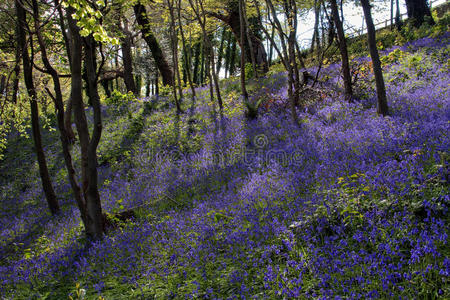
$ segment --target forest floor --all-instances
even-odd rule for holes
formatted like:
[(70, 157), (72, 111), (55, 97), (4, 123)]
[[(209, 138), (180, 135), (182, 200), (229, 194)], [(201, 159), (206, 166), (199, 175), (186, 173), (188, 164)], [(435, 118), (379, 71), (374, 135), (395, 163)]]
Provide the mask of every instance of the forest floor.
[[(117, 93), (103, 105), (104, 130), (98, 150), (100, 187), (103, 209), (111, 216), (123, 210), (133, 210), (136, 217), (124, 223), (118, 220), (102, 241), (85, 248), (80, 218), (67, 181), (54, 120), (50, 118), (44, 131), (44, 142), (51, 172), (63, 209), (61, 216), (50, 217), (42, 193), (31, 140), (14, 133), (9, 136), (5, 157), (0, 166), (0, 299), (175, 299), (198, 298), (212, 299), (351, 298), (450, 298), (449, 195), (450, 125), (449, 33), (435, 38), (425, 38), (383, 51), (382, 60), (391, 115), (383, 118), (376, 114), (376, 101), (370, 59), (361, 56), (352, 60), (356, 101), (350, 104), (342, 100), (339, 64), (327, 64), (321, 72), (319, 89), (324, 92), (304, 95), (298, 113), (301, 124), (295, 127), (288, 112), (286, 77), (285, 73), (272, 73), (248, 84), (252, 102), (264, 98), (257, 120), (246, 120), (239, 92), (239, 77), (220, 82), (225, 106), (222, 114), (210, 99), (207, 87), (197, 88), (197, 100), (192, 102), (187, 88), (181, 116), (177, 115), (171, 97), (155, 97), (136, 100)], [(74, 146), (73, 152), (78, 162), (79, 146)]]

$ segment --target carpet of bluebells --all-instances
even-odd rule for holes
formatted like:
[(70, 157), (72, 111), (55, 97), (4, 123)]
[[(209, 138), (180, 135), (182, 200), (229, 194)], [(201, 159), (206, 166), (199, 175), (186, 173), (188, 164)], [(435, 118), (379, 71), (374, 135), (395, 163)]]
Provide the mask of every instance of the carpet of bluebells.
[(222, 115), (209, 99), (207, 87), (197, 88), (198, 98), (193, 103), (187, 94), (183, 104), (184, 113), (176, 116), (171, 99), (164, 97), (126, 101), (120, 99), (103, 107), (105, 128), (99, 150), (100, 191), (104, 210), (111, 214), (133, 208), (137, 217), (109, 232), (102, 241), (85, 248), (79, 214), (67, 184), (56, 133), (47, 132), (47, 153), (64, 213), (53, 219), (47, 212), (29, 142), (11, 134), (9, 149), (20, 147), (21, 151), (6, 151), (2, 173), (20, 169), (19, 174), (1, 177), (0, 242), (0, 294), (2, 299), (100, 299), (277, 299), (308, 298), (332, 299), (423, 298), (450, 298), (449, 195), (450, 103), (449, 34), (437, 38), (426, 38), (382, 52), (382, 57), (391, 116), (383, 118), (377, 115), (370, 58), (364, 57), (353, 60), (356, 96), (354, 103), (346, 103), (340, 93), (342, 83), (338, 64), (327, 65), (320, 73), (320, 87), (324, 92), (298, 111), (301, 126), (294, 126), (287, 108), (286, 74), (280, 73), (250, 83), (251, 101), (266, 97), (256, 120), (246, 120), (238, 91), (239, 79), (230, 79), (221, 83), (226, 105)]

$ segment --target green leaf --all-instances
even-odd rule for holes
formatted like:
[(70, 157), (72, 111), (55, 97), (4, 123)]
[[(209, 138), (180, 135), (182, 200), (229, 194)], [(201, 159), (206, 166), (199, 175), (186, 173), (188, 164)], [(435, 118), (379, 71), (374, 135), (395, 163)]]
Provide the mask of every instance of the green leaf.
[(89, 35), (90, 34), (89, 30), (88, 30), (85, 28), (84, 28), (80, 31), (80, 35), (83, 37), (85, 37)]

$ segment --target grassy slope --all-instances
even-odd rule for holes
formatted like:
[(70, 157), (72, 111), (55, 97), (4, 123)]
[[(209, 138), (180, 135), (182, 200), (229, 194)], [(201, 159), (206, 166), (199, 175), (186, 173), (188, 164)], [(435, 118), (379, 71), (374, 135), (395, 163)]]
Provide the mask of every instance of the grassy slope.
[[(177, 116), (169, 99), (160, 99), (154, 104), (134, 102), (119, 108), (115, 105), (104, 109), (106, 127), (99, 150), (102, 200), (108, 212), (137, 207), (138, 219), (111, 233), (103, 242), (88, 249), (82, 248), (81, 227), (57, 155), (49, 155), (54, 175), (59, 174), (58, 189), (65, 200), (64, 216), (52, 220), (46, 215), (36, 171), (4, 180), (9, 192), (2, 194), (1, 294), (7, 297), (61, 299), (85, 289), (92, 300), (102, 294), (106, 299), (211, 297), (226, 298), (236, 296), (261, 298), (339, 296), (380, 297), (429, 295), (443, 298), (450, 294), (448, 282), (448, 194), (443, 177), (448, 150), (448, 64), (448, 38), (443, 43), (431, 50), (416, 50), (412, 54), (398, 50), (384, 59), (391, 107), (394, 115), (383, 121), (374, 114), (370, 72), (362, 70), (358, 88), (366, 98), (354, 106), (342, 103), (338, 96), (325, 98), (309, 108), (310, 113), (302, 113), (302, 129), (294, 128), (282, 109), (286, 102), (283, 75), (274, 75), (253, 88), (270, 104), (257, 121), (249, 122), (242, 118), (242, 107), (237, 97), (237, 80), (222, 82), (227, 101), (223, 119), (215, 112), (204, 89), (199, 89), (200, 95), (194, 107), (188, 100), (184, 102), (185, 115)], [(18, 138), (15, 152), (24, 154), (24, 162), (33, 160), (28, 143)], [(333, 86), (337, 68), (331, 64), (325, 72)], [(11, 151), (5, 161), (12, 166), (17, 156)], [(274, 152), (287, 154), (277, 159), (267, 155)], [(360, 65), (370, 70), (370, 65), (363, 59)], [(49, 140), (57, 140), (56, 136), (46, 133)], [(25, 209), (16, 213), (17, 203)]]

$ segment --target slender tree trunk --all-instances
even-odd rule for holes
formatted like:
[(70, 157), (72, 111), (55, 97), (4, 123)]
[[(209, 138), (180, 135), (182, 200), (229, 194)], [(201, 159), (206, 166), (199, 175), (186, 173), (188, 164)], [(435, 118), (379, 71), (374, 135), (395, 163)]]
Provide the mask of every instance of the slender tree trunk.
[[(272, 59), (273, 53), (274, 43), (271, 42), (270, 45), (269, 50), (269, 54), (268, 63), (270, 67), (272, 64)], [(275, 33), (275, 29), (272, 25), (271, 40), (274, 41)]]
[(339, 16), (338, 8), (336, 0), (330, 0), (332, 15), (337, 32), (342, 63), (342, 70), (344, 83), (344, 87), (345, 93), (347, 100), (351, 102), (353, 93), (352, 90), (352, 85), (351, 81), (350, 68), (348, 54), (346, 40), (343, 25)]
[(156, 95), (159, 95), (159, 73), (158, 69), (156, 69), (155, 74), (155, 91)]
[(243, 1), (242, 6), (243, 13), (244, 17), (243, 19), (244, 23), (244, 27), (250, 55), (253, 71), (253, 76), (258, 79), (258, 70), (255, 55), (255, 53), (250, 32), (249, 27), (247, 20), (246, 3), (247, 2)]
[[(211, 60), (209, 54), (206, 54), (206, 58), (205, 67), (206, 76), (208, 79), (209, 83), (210, 99), (213, 104), (214, 102), (214, 94), (213, 83), (213, 79), (211, 75), (211, 68), (214, 68), (214, 66), (215, 65), (211, 64)], [(206, 51), (208, 51), (207, 49)]]
[(90, 36), (84, 38), (85, 51), (84, 64), (86, 65), (88, 85), (91, 92), (90, 95), (93, 111), (93, 129), (91, 137), (87, 146), (88, 151), (87, 156), (87, 171), (86, 171), (88, 183), (85, 199), (86, 197), (88, 228), (89, 228), (88, 235), (94, 240), (98, 240), (103, 237), (104, 225), (100, 197), (98, 189), (97, 156), (97, 147), (101, 138), (102, 126), (100, 99), (98, 93), (98, 89), (96, 67), (96, 43), (91, 34)]
[[(167, 0), (168, 7), (170, 16), (170, 36), (172, 55), (172, 60), (174, 71), (173, 77), (177, 76), (178, 84), (173, 84), (173, 94), (176, 106), (177, 114), (182, 112), (180, 104), (182, 97), (182, 92), (181, 81), (179, 76), (178, 67), (178, 39), (176, 31), (175, 22), (174, 8), (174, 4), (173, 0)], [(177, 85), (178, 86), (179, 98), (178, 100), (177, 96)], [(175, 82), (175, 78), (172, 80)]]
[[(119, 69), (119, 61), (118, 54), (117, 52), (114, 56), (115, 69)], [(115, 88), (118, 92), (120, 90), (119, 85), (119, 79), (118, 81), (119, 76), (118, 75), (115, 79)]]
[(224, 77), (227, 78), (228, 74), (230, 61), (231, 45), (231, 37), (229, 33), (226, 38), (227, 43), (226, 46), (224, 58)]
[(193, 82), (198, 85), (200, 83), (199, 79), (199, 75), (200, 57), (200, 44), (201, 43), (197, 42), (194, 47), (194, 57), (193, 76)]
[(213, 90), (212, 85), (214, 84), (216, 90), (216, 94), (220, 110), (223, 111), (223, 105), (217, 76), (215, 68), (214, 53), (213, 46), (209, 36), (206, 29), (206, 16), (202, 1), (196, 1), (195, 6), (192, 0), (188, 0), (200, 24), (202, 30), (203, 36), (203, 42), (205, 50), (207, 65), (206, 71), (210, 81), (210, 85), (211, 101), (213, 101)]
[[(15, 64), (14, 71), (13, 88), (12, 99), (12, 103), (17, 103), (17, 96), (19, 88), (20, 65), (21, 55), (21, 50), (17, 42), (15, 52)], [(18, 39), (17, 32), (16, 34), (16, 38)], [(16, 26), (19, 26), (19, 23), (17, 23)]]
[(134, 10), (137, 22), (141, 27), (142, 36), (151, 50), (154, 60), (162, 77), (163, 85), (174, 85), (174, 80), (173, 71), (170, 67), (162, 50), (159, 44), (154, 35), (150, 29), (150, 23), (148, 19), (146, 10), (144, 5), (138, 3), (134, 5)]
[(396, 0), (396, 12), (395, 21), (397, 29), (400, 30), (402, 26), (402, 22), (400, 16), (399, 0)]
[(73, 166), (72, 157), (70, 151), (70, 138), (66, 131), (64, 109), (63, 99), (59, 77), (57, 72), (51, 64), (48, 58), (46, 46), (44, 43), (40, 29), (41, 28), (39, 10), (39, 5), (37, 0), (32, 0), (33, 8), (34, 25), (37, 38), (41, 52), (41, 56), (43, 64), (49, 74), (51, 75), (55, 94), (52, 98), (56, 107), (57, 123), (60, 134), (60, 138), (66, 167), (68, 174), (68, 179), (72, 189), (74, 197), (78, 203), (82, 203), (82, 198), (80, 186), (77, 183), (75, 170)]
[(121, 29), (124, 35), (125, 36), (121, 39), (122, 57), (124, 69), (123, 75), (126, 88), (128, 92), (132, 92), (136, 97), (138, 94), (136, 84), (133, 75), (133, 62), (131, 50), (132, 42), (132, 35), (128, 28), (128, 21), (124, 17), (123, 26)]
[(283, 31), (283, 27), (280, 22), (277, 16), (277, 13), (271, 0), (266, 0), (266, 3), (269, 9), (273, 19), (271, 22), (278, 32), (283, 52), (279, 51), (280, 58), (284, 66), (288, 72), (288, 94), (292, 117), (295, 124), (299, 125), (298, 116), (296, 110), (296, 105), (298, 101), (299, 85), (299, 81), (298, 68), (296, 63), (295, 50), (295, 40), (297, 23), (296, 25), (296, 6), (294, 2), (285, 0), (283, 2), (285, 13), (285, 17), (288, 21), (289, 33), (287, 34)]
[(240, 66), (241, 70), (240, 71), (241, 93), (242, 96), (245, 104), (246, 103), (248, 102), (248, 94), (246, 89), (245, 70), (245, 51), (246, 53), (245, 44), (245, 22), (244, 17), (245, 19), (243, 7), (245, 4), (244, 5), (244, 0), (239, 0), (239, 9), (240, 31), (241, 55)]
[(26, 14), (24, 4), (21, 0), (15, 0), (16, 15), (18, 19), (17, 34), (19, 48), (22, 49), (22, 56), (24, 75), (24, 79), (28, 95), (30, 98), (31, 120), (32, 126), (32, 134), (39, 167), (39, 171), (44, 191), (48, 206), (52, 215), (58, 214), (61, 211), (50, 178), (45, 155), (42, 144), (39, 120), (39, 114), (36, 91), (34, 86), (32, 70), (32, 59), (29, 57), (26, 34), (25, 27), (26, 29)]
[(234, 36), (233, 38), (231, 50), (231, 54), (229, 71), (229, 75), (231, 76), (235, 74), (236, 66), (237, 48), (237, 42)]
[(102, 86), (105, 92), (106, 96), (106, 97), (110, 98), (112, 96), (111, 89), (110, 91), (109, 86), (110, 84), (108, 80), (101, 80), (100, 83)]
[[(291, 65), (293, 67), (294, 91), (294, 102), (296, 106), (299, 105), (300, 81), (300, 76), (297, 61), (296, 53), (298, 53), (298, 57), (301, 62), (304, 62), (300, 56), (300, 51), (295, 52), (299, 49), (296, 39), (297, 29), (298, 25), (297, 18), (297, 8), (295, 0), (284, 0), (286, 9), (289, 13), (288, 18), (289, 26), (290, 30), (289, 35), (288, 42)], [(297, 115), (295, 110), (295, 115)], [(298, 125), (298, 119), (297, 122)]]
[(178, 103), (177, 106), (178, 111), (181, 112), (180, 102), (182, 101), (183, 97), (183, 90), (182, 92), (183, 85), (181, 80), (179, 68), (178, 49), (178, 37), (177, 30), (175, 25), (174, 4), (172, 1), (171, 8), (171, 19), (173, 23), (173, 49), (172, 47), (173, 53), (173, 63), (176, 77), (179, 96), (180, 98)]
[[(71, 69), (71, 64), (70, 60), (71, 56), (71, 47), (69, 39), (67, 35), (66, 28), (64, 21), (64, 14), (59, 0), (54, 0), (54, 4), (57, 9), (58, 13), (58, 18), (61, 34), (62, 34), (66, 50), (67, 56), (69, 59), (69, 66)], [(68, 141), (71, 146), (75, 141), (75, 134), (72, 128), (72, 102), (70, 96), (66, 104), (66, 108), (64, 114), (64, 119), (65, 129)]]
[(0, 74), (0, 95), (1, 95), (5, 92), (6, 88), (6, 76), (2, 74), (1, 76)]
[[(137, 73), (136, 75), (135, 73), (134, 79), (136, 86), (137, 93), (136, 96), (138, 97), (142, 96), (141, 95), (143, 80), (142, 75), (141, 73)], [(141, 49), (140, 44), (137, 44), (135, 48), (135, 57), (141, 57)], [(133, 65), (134, 67), (134, 64)]]
[(192, 100), (195, 101), (196, 94), (194, 85), (192, 80), (191, 69), (191, 61), (190, 50), (189, 52), (186, 46), (186, 41), (183, 28), (181, 16), (181, 0), (178, 0), (178, 20), (180, 28), (180, 32), (181, 36), (183, 51), (185, 54), (185, 68), (186, 74), (190, 88), (191, 88), (192, 96)]
[(390, 0), (390, 27), (391, 31), (393, 29), (394, 19), (394, 0)]
[[(178, 35), (176, 31), (175, 33), (175, 54), (174, 52), (175, 58), (175, 71), (177, 79), (178, 84), (178, 88), (180, 97), (180, 102), (182, 101), (184, 97), (183, 94), (183, 83), (181, 79), (180, 72), (179, 64), (178, 51)], [(181, 107), (180, 110), (181, 112)]]
[(145, 79), (145, 96), (147, 99), (150, 95), (151, 91), (151, 85), (150, 78), (148, 74), (146, 74)]
[(372, 18), (371, 13), (371, 8), (369, 0), (361, 0), (361, 2), (366, 22), (368, 34), (367, 33), (369, 49), (372, 60), (377, 92), (378, 103), (377, 112), (385, 117), (389, 112), (387, 102), (385, 86), (382, 71), (381, 64), (376, 44), (376, 38), (375, 29)]
[(203, 85), (205, 81), (205, 74), (206, 76), (205, 69), (205, 47), (204, 42), (202, 42), (201, 53), (201, 60), (200, 77), (200, 85)]
[(320, 7), (320, 3), (318, 6), (317, 0), (314, 0), (314, 11), (315, 19), (314, 23), (313, 36), (312, 38), (310, 51), (313, 52), (314, 52), (315, 46), (316, 44), (318, 48), (320, 47), (319, 38), (319, 27)]
[(220, 73), (221, 67), (222, 67), (223, 51), (224, 43), (226, 39), (227, 35), (228, 31), (227, 33), (225, 26), (222, 30), (221, 37), (220, 45), (218, 51), (218, 55), (217, 64), (216, 73)]
[[(240, 33), (241, 33), (240, 27), (239, 6), (239, 0), (232, 0), (227, 3), (227, 9), (228, 14), (226, 15), (211, 13), (209, 14), (222, 21), (229, 26), (236, 39), (240, 44), (242, 48)], [(267, 73), (268, 69), (267, 56), (264, 45), (262, 40), (259, 36), (260, 25), (256, 26), (252, 26), (252, 27), (249, 33), (251, 41), (253, 47), (253, 53), (256, 63), (263, 73)], [(249, 46), (248, 45), (247, 33), (244, 30), (244, 42), (246, 51), (243, 52), (246, 56), (246, 61), (251, 62), (252, 60)], [(256, 20), (255, 22), (260, 24), (260, 20)]]
[(13, 82), (13, 89), (11, 101), (16, 104), (17, 102), (17, 98), (19, 87), (19, 83), (20, 69), (20, 65), (14, 69), (16, 70), (14, 71), (15, 75)]
[(211, 68), (214, 86), (216, 91), (216, 94), (220, 110), (222, 111), (223, 109), (223, 104), (220, 89), (219, 83), (218, 76), (215, 69), (215, 64), (214, 53), (212, 45), (210, 45), (210, 52)]
[(134, 77), (134, 80), (136, 84), (136, 88), (137, 92), (136, 97), (140, 97), (142, 88), (142, 76), (140, 74), (136, 74)]

